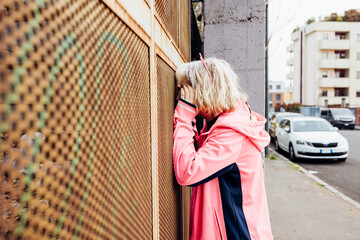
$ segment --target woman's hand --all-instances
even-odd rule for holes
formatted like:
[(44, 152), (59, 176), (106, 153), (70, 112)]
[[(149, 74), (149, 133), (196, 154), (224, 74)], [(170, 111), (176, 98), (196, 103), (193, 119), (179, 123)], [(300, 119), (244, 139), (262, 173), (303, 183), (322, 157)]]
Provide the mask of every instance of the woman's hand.
[(195, 105), (195, 91), (191, 86), (187, 85), (183, 85), (183, 87), (181, 89), (180, 93), (180, 97), (184, 100), (190, 103)]

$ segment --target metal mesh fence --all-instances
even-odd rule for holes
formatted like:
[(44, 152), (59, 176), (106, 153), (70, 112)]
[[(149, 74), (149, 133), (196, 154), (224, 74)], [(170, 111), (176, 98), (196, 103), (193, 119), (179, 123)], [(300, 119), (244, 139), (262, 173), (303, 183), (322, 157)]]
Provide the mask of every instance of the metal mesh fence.
[(181, 204), (180, 197), (180, 187), (177, 183), (173, 172), (172, 155), (173, 137), (172, 133), (173, 129), (173, 114), (174, 106), (175, 84), (174, 72), (158, 55), (156, 59), (157, 71), (157, 93), (158, 99), (157, 103), (158, 111), (158, 146), (159, 184), (159, 221), (160, 239), (179, 239), (181, 227), (180, 216), (180, 208)]
[(3, 0), (0, 29), (0, 132), (1, 136), (0, 147), (0, 200), (1, 206), (0, 239), (24, 239), (51, 238), (66, 239), (74, 238), (87, 239), (109, 238), (150, 239), (152, 235), (152, 207), (150, 133), (149, 48), (114, 14), (101, 1), (47, 0)]
[(190, 37), (190, 8), (190, 1), (180, 1), (180, 22), (179, 20), (180, 25), (179, 38), (179, 43), (181, 52), (187, 61), (190, 61), (190, 42), (191, 44)]
[(178, 20), (179, 10), (178, 1), (176, 0), (155, 0), (155, 8), (162, 21), (165, 25), (174, 40), (176, 45), (178, 45), (179, 41), (179, 36), (178, 38), (179, 32), (179, 24)]

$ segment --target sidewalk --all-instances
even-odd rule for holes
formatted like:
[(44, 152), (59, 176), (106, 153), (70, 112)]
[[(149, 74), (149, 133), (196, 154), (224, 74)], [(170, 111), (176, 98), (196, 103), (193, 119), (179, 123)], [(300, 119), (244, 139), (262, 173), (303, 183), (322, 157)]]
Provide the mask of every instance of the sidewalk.
[(360, 213), (359, 204), (355, 202), (352, 203), (345, 200), (329, 190), (325, 187), (323, 181), (316, 182), (305, 174), (300, 171), (300, 167), (294, 164), (270, 149), (270, 155), (276, 155), (277, 160), (265, 159), (265, 179), (269, 208), (271, 222), (274, 240), (335, 240), (342, 239), (360, 240)]

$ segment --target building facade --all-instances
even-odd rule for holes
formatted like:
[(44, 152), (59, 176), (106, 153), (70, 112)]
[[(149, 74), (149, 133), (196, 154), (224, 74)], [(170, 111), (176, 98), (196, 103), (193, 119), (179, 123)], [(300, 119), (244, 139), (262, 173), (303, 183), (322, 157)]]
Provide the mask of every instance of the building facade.
[(284, 89), (284, 82), (280, 81), (269, 81), (269, 104), (269, 109), (274, 108), (277, 106), (283, 105), (284, 103), (285, 98)]
[(294, 103), (293, 92), (293, 86), (288, 86), (290, 87), (285, 88), (284, 93), (284, 103), (286, 104), (290, 104)]
[(291, 80), (294, 91), (294, 101), (307, 106), (340, 107), (356, 107), (360, 106), (360, 22), (314, 22), (293, 32), (291, 38), (293, 42), (286, 50), (291, 54), (291, 58), (287, 60), (287, 65), (290, 66), (290, 71), (287, 75), (287, 79)]

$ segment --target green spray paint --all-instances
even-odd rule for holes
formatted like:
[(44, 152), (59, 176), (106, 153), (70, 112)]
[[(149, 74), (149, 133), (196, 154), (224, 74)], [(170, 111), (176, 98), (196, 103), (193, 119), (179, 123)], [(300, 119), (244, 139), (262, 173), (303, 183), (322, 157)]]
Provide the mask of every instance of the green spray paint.
[[(22, 64), (17, 66), (14, 70), (11, 84), (15, 89), (7, 96), (4, 114), (5, 120), (0, 125), (0, 133), (2, 134), (7, 131), (9, 125), (7, 120), (11, 112), (11, 105), (15, 103), (19, 97), (16, 92), (19, 85), (21, 77), (26, 71), (24, 64), (26, 62), (29, 51), (32, 47), (31, 41), (34, 36), (34, 31), (39, 25), (40, 12), (39, 8), (44, 7), (45, 0), (38, 0), (37, 5), (34, 10), (34, 19), (29, 20), (30, 28), (28, 33), (29, 39), (22, 46), (20, 57)], [(56, 54), (56, 65), (51, 68), (50, 78), (51, 86), (55, 80), (60, 68), (62, 55), (73, 46), (79, 52), (82, 46), (74, 43), (75, 35), (70, 35), (63, 41)], [(78, 70), (80, 75), (80, 79), (78, 83), (81, 87), (81, 91), (80, 95), (81, 103), (78, 110), (82, 113), (85, 109), (84, 101), (86, 88), (85, 83), (84, 63), (82, 54), (78, 53), (75, 55), (80, 63)], [(31, 192), (29, 191), (21, 197), (20, 221), (15, 231), (19, 236), (23, 233), (27, 219), (25, 207), (31, 196)], [(99, 44), (101, 49), (97, 56), (102, 57), (102, 43), (106, 40), (111, 42), (118, 46), (125, 55), (127, 71), (125, 76), (126, 82), (129, 75), (129, 62), (124, 48), (120, 41), (113, 35), (105, 31)], [(74, 148), (75, 156), (71, 163), (71, 176), (75, 173), (77, 165), (79, 161), (78, 156), (82, 139), (81, 135), (76, 138)], [(92, 172), (92, 160), (94, 156), (96, 134), (93, 134), (91, 141), (92, 150), (89, 156), (89, 171), (86, 177), (86, 193), (88, 193), (88, 185)], [(32, 163), (28, 166), (25, 178), (26, 186), (30, 190), (34, 173), (37, 171), (35, 163)], [(71, 193), (74, 183), (71, 179), (65, 192), (65, 198), (60, 207), (64, 209), (65, 214), (68, 207), (67, 200)], [(32, 152), (32, 160), (40, 153), (41, 138), (35, 136)], [(98, 87), (100, 80), (101, 64), (98, 60), (96, 84), (96, 94), (95, 98), (98, 103), (100, 91)], [(65, 217), (64, 213), (58, 220), (58, 224), (53, 234), (53, 239), (60, 233)], [(42, 110), (38, 124), (39, 129), (42, 130), (45, 126), (47, 115), (45, 110)], [(52, 87), (46, 88), (45, 100), (44, 104), (49, 104), (53, 93)], [(78, 132), (83, 130), (84, 118), (80, 117), (77, 127)], [(82, 225), (83, 217), (80, 217), (76, 233), (77, 235)], [(82, 211), (85, 206), (86, 200), (88, 194), (84, 194), (83, 200), (81, 205)], [(135, 200), (130, 212), (131, 217), (135, 210)], [(93, 127), (96, 130), (98, 118), (96, 115)], [(128, 173), (126, 182), (121, 187), (124, 191), (128, 183)], [(122, 102), (126, 91), (126, 84), (121, 95)], [(121, 116), (121, 108), (117, 114)], [(97, 104), (94, 111), (99, 109)], [(118, 125), (115, 133), (118, 134)], [(130, 143), (132, 144), (130, 137)]]
[[(120, 185), (120, 180), (121, 166), (126, 166), (125, 156), (126, 148), (128, 143), (128, 141), (132, 147), (132, 141), (130, 136), (127, 136), (127, 137), (123, 145), (122, 151), (121, 153), (120, 160), (118, 161), (116, 181), (116, 190), (114, 194), (113, 205), (115, 206), (117, 201), (118, 193), (121, 193), (126, 190), (128, 183), (129, 183), (130, 173), (132, 165), (132, 161), (130, 159), (129, 164), (128, 171), (124, 183)], [(113, 239), (117, 239), (115, 237), (115, 217), (117, 213), (116, 207), (114, 211), (113, 209), (112, 229), (113, 233)], [(132, 150), (129, 155), (132, 156)]]
[[(99, 47), (98, 54), (97, 74), (96, 81), (98, 83), (100, 83), (101, 65), (101, 58), (103, 54), (103, 45), (106, 41), (111, 43), (118, 47), (122, 52), (124, 56), (126, 65), (126, 71), (124, 79), (125, 83), (121, 93), (120, 101), (122, 105), (126, 93), (129, 74), (130, 65), (126, 51), (124, 46), (118, 38), (114, 35), (107, 31), (105, 31), (101, 37), (97, 47)], [(82, 199), (81, 208), (81, 214), (86, 204), (86, 200), (88, 196), (90, 177), (91, 179), (93, 168), (92, 170), (93, 165), (92, 158), (89, 157), (88, 166), (89, 164), (89, 171), (86, 177), (85, 185), (86, 189)], [(77, 239), (77, 236), (80, 231), (82, 227), (83, 219), (83, 215), (81, 215), (78, 221), (78, 223), (75, 229), (75, 233), (73, 239)], [(116, 119), (117, 125), (114, 133), (116, 138), (119, 132), (119, 123), (120, 117), (122, 113), (122, 106), (120, 105), (117, 115)], [(115, 143), (114, 141), (112, 148), (111, 154), (110, 171), (112, 171), (115, 149)], [(132, 146), (131, 138), (128, 136), (123, 145), (123, 149), (126, 148), (127, 143), (129, 140)], [(101, 234), (103, 233), (104, 227), (104, 218), (101, 224)], [(105, 214), (107, 211), (107, 203), (104, 203), (104, 208)], [(93, 154), (95, 144), (91, 144), (92, 148), (91, 154)], [(127, 184), (128, 186), (128, 180), (123, 186), (124, 189), (121, 192), (126, 189)], [(119, 163), (122, 161), (125, 163), (125, 160), (122, 152), (122, 160), (120, 159)], [(98, 102), (96, 101), (95, 111), (97, 110)], [(113, 220), (116, 213), (117, 212), (113, 212)], [(115, 228), (113, 228), (113, 236), (115, 233)], [(106, 188), (107, 193), (109, 191), (108, 186)], [(117, 198), (117, 191), (115, 191), (116, 196)], [(129, 176), (130, 168), (127, 177)], [(131, 168), (131, 159), (130, 161), (130, 166)], [(96, 120), (95, 122), (94, 122), (96, 127)], [(95, 98), (98, 100), (98, 97)]]
[[(34, 31), (39, 25), (40, 12), (39, 9), (44, 6), (44, 0), (38, 0), (34, 10), (33, 9), (34, 18), (29, 21), (30, 29), (27, 33), (29, 37), (27, 41), (23, 43), (21, 48), (20, 55), (21, 62), (22, 64), (15, 67), (11, 81), (11, 84), (15, 90), (9, 94), (6, 99), (6, 103), (5, 108), (3, 114), (4, 120), (0, 124), (0, 133), (2, 136), (4, 132), (8, 130), (9, 124), (8, 118), (11, 112), (11, 105), (17, 101), (19, 97), (16, 92), (20, 84), (21, 77), (26, 71), (24, 64), (26, 62), (29, 51), (32, 47), (31, 41), (34, 36)], [(0, 147), (2, 144), (4, 140), (0, 139)]]
[[(57, 50), (55, 60), (55, 65), (51, 68), (50, 77), (49, 75), (50, 82), (50, 86), (46, 90), (44, 104), (49, 104), (53, 93), (52, 86), (55, 81), (58, 74), (60, 70), (61, 63), (61, 59), (70, 48), (73, 48), (78, 51), (81, 48), (80, 44), (75, 44), (74, 40), (76, 35), (70, 35), (66, 37)], [(16, 233), (20, 235), (24, 230), (27, 218), (26, 213), (24, 207), (28, 202), (30, 198), (31, 194), (31, 185), (33, 182), (33, 174), (37, 171), (36, 166), (33, 161), (29, 166), (25, 177), (26, 187), (30, 190), (21, 196), (21, 204), (22, 208), (20, 212), (20, 222), (16, 229)], [(80, 75), (79, 85), (81, 86), (81, 90), (80, 97), (84, 95), (86, 90), (85, 85), (84, 64), (83, 57), (80, 53), (76, 53), (76, 57), (80, 64), (77, 70)], [(71, 171), (72, 175), (75, 171), (78, 161), (78, 155), (82, 138), (80, 134), (76, 139), (74, 148), (76, 153), (75, 157), (72, 161)], [(37, 137), (36, 136), (32, 150), (32, 159), (35, 159), (40, 152), (41, 138)], [(38, 124), (39, 129), (42, 130), (45, 126), (47, 115), (44, 108), (40, 114), (40, 118)], [(77, 126), (77, 130), (81, 131), (83, 127), (83, 119), (81, 116)], [(84, 99), (82, 97), (81, 104), (79, 107), (79, 111), (82, 113), (85, 108), (83, 107), (84, 103)], [(65, 193), (65, 198), (70, 194), (67, 190)], [(69, 183), (69, 187), (73, 185), (72, 179)]]

